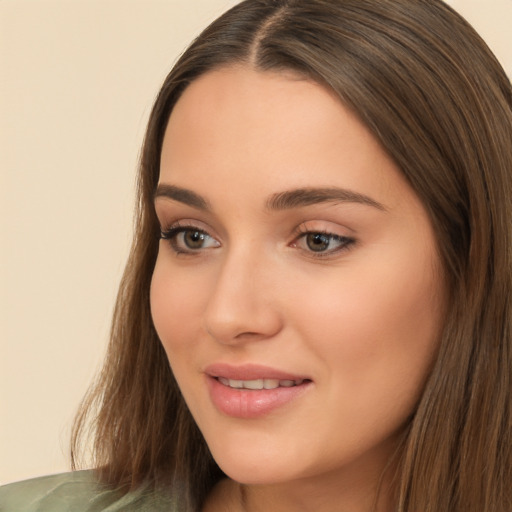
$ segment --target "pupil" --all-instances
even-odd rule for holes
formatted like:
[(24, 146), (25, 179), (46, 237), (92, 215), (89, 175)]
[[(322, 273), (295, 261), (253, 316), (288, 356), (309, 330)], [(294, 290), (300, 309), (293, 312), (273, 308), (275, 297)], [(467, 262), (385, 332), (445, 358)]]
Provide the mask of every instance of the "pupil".
[(185, 233), (185, 241), (186, 245), (190, 248), (199, 248), (201, 247), (204, 240), (204, 236), (201, 232), (195, 231), (190, 231)]
[(325, 250), (328, 248), (330, 239), (329, 240), (329, 236), (319, 233), (311, 234), (307, 235), (307, 244), (310, 249), (316, 252), (320, 252)]

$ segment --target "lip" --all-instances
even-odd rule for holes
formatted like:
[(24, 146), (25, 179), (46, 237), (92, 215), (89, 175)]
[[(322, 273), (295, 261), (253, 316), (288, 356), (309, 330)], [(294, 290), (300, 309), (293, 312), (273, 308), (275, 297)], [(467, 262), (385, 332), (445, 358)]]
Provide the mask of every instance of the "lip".
[[(289, 404), (294, 401), (311, 388), (312, 382), (307, 376), (296, 375), (269, 367), (251, 364), (239, 366), (233, 366), (226, 364), (215, 364), (208, 366), (205, 370), (206, 381), (212, 403), (222, 413), (233, 418), (248, 419), (254, 419), (264, 417), (277, 409)], [(303, 381), (300, 385), (290, 387), (280, 387), (272, 389), (251, 390), (245, 389), (234, 389), (219, 382), (218, 377), (235, 380), (245, 380), (268, 379)]]
[(224, 363), (216, 363), (206, 367), (204, 371), (209, 377), (223, 377), (228, 379), (239, 380), (273, 379), (282, 380), (311, 380), (311, 378), (304, 375), (292, 374), (284, 371), (261, 365), (253, 364), (247, 364), (236, 366)]

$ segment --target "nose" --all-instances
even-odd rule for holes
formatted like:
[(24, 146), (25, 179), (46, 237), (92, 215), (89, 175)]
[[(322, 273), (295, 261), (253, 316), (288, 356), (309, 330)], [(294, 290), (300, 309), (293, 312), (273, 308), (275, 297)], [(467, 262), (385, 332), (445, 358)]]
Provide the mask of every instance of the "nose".
[(280, 310), (277, 304), (277, 295), (279, 283), (274, 266), (270, 262), (256, 259), (242, 254), (231, 254), (225, 259), (215, 281), (204, 315), (204, 326), (209, 335), (221, 344), (237, 344), (271, 338), (277, 334), (282, 328), (282, 320)]

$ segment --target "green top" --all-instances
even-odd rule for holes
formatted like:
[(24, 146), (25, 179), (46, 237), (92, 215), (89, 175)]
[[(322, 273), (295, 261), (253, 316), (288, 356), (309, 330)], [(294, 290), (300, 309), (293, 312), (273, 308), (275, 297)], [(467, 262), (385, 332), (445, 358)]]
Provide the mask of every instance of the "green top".
[(175, 509), (170, 499), (163, 494), (142, 489), (127, 494), (123, 496), (118, 492), (104, 487), (95, 480), (93, 471), (77, 471), (75, 472), (46, 476), (10, 484), (0, 487), (0, 512), (146, 512), (171, 512)]

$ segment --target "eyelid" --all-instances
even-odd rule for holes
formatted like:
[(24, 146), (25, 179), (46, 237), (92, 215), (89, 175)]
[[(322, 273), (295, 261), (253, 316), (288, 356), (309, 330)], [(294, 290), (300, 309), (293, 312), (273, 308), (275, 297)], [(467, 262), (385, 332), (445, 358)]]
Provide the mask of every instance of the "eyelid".
[[(181, 220), (171, 223), (170, 227), (161, 228), (160, 233), (160, 239), (168, 242), (172, 250), (178, 255), (185, 255), (197, 256), (206, 251), (219, 247), (221, 245), (218, 239), (209, 232), (209, 230), (200, 227), (198, 222)], [(207, 236), (210, 240), (214, 241), (216, 245), (212, 247), (200, 247), (196, 249), (189, 247), (180, 247), (176, 239), (181, 233), (184, 233), (188, 231), (194, 231)]]
[[(352, 248), (357, 242), (355, 236), (342, 234), (333, 229), (326, 228), (324, 222), (320, 223), (322, 226), (316, 227), (314, 226), (320, 224), (316, 222), (308, 222), (299, 225), (294, 231), (294, 237), (290, 245), (291, 246), (303, 251), (310, 257), (320, 259), (336, 258)], [(329, 249), (325, 251), (316, 251), (309, 249), (297, 247), (299, 240), (304, 239), (309, 235), (319, 235), (323, 235), (333, 240), (337, 240), (342, 245), (333, 249)]]
[(167, 219), (164, 217), (160, 222), (160, 233), (166, 233), (175, 229), (194, 229), (199, 231), (204, 232), (210, 236), (217, 239), (218, 237), (217, 235), (213, 235), (211, 227), (203, 222), (195, 219), (171, 218)]

